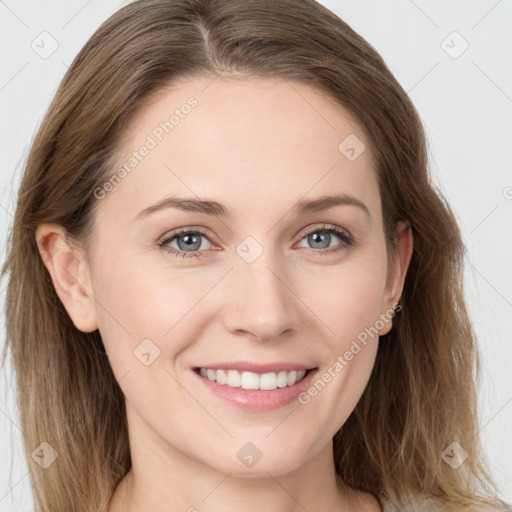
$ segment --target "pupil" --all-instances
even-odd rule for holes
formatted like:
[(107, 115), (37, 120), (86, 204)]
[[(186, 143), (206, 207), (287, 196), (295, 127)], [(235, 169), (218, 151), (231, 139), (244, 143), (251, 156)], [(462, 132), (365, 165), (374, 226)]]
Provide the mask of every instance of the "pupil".
[(309, 236), (313, 239), (313, 244), (320, 243), (323, 241), (325, 242), (327, 239), (327, 244), (319, 248), (326, 248), (329, 246), (330, 238), (330, 233), (324, 233), (315, 233)]
[[(178, 245), (182, 250), (188, 248), (199, 249), (200, 245), (200, 239), (198, 235), (192, 235), (188, 234), (178, 238)], [(198, 247), (192, 247), (195, 243)], [(182, 244), (181, 242), (183, 239), (184, 243)]]

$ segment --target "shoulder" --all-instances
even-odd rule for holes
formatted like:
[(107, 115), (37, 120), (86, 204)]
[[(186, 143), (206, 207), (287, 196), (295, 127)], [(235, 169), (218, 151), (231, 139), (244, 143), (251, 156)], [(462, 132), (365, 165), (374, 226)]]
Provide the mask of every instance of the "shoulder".
[[(438, 508), (442, 505), (436, 504), (431, 498), (421, 497), (414, 497), (409, 500), (405, 506), (399, 506), (391, 502), (384, 501), (383, 504), (382, 512), (428, 512), (446, 510), (454, 510), (453, 505), (449, 508)], [(512, 508), (504, 508), (499, 505), (494, 505), (490, 503), (488, 504), (476, 504), (473, 506), (463, 508), (468, 512), (512, 512)]]
[(405, 506), (399, 506), (389, 501), (384, 501), (383, 504), (382, 512), (431, 512), (434, 510), (439, 510), (430, 499), (424, 499), (419, 497), (415, 497), (410, 499)]
[(384, 510), (381, 506), (378, 499), (372, 494), (367, 492), (359, 491), (356, 498), (357, 510), (361, 512), (384, 512)]

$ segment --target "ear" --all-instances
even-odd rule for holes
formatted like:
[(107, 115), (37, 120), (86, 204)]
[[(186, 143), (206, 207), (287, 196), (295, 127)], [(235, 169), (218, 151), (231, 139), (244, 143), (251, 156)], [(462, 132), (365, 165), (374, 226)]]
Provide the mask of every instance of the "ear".
[(397, 226), (395, 237), (396, 244), (394, 254), (388, 265), (388, 272), (383, 301), (383, 310), (380, 317), (385, 326), (379, 330), (379, 335), (385, 335), (391, 330), (392, 324), (393, 312), (401, 296), (413, 249), (413, 237), (412, 230), (408, 222), (400, 221)]
[(44, 264), (49, 272), (57, 294), (77, 329), (84, 332), (92, 332), (98, 328), (93, 296), (90, 269), (83, 250), (66, 236), (66, 231), (61, 225), (46, 223), (38, 226), (35, 233), (37, 245)]

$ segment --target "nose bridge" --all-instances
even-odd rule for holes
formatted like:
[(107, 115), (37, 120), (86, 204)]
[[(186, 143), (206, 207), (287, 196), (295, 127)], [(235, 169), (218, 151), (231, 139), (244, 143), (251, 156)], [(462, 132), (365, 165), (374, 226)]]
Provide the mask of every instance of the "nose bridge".
[[(257, 248), (248, 241), (249, 251), (244, 253), (242, 249), (248, 249), (243, 243), (236, 249), (241, 255), (236, 264), (229, 283), (231, 290), (231, 299), (226, 318), (227, 327), (231, 332), (238, 331), (244, 331), (257, 338), (262, 340), (275, 338), (286, 331), (297, 328), (299, 319), (293, 294), (287, 281), (287, 274), (279, 263), (276, 251), (269, 249), (262, 250), (253, 260)], [(251, 253), (251, 257), (246, 256)]]

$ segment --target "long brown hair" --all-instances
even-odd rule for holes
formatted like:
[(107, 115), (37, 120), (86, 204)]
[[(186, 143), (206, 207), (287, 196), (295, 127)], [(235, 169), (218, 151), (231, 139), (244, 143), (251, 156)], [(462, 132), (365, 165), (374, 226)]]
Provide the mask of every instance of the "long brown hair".
[[(373, 47), (325, 7), (312, 0), (140, 0), (127, 5), (102, 24), (74, 60), (63, 79), (31, 147), (20, 189), (7, 257), (1, 275), (9, 274), (6, 308), (7, 339), (2, 362), (10, 349), (17, 376), (19, 410), (36, 506), (41, 512), (106, 511), (115, 487), (131, 467), (123, 394), (112, 372), (98, 330), (87, 334), (76, 329), (58, 298), (34, 240), (37, 225), (51, 221), (62, 225), (72, 238), (86, 245), (93, 227), (94, 210), (98, 203), (94, 191), (104, 182), (129, 119), (154, 93), (182, 78), (212, 76), (221, 72), (241, 76), (275, 77), (310, 85), (336, 100), (355, 116), (370, 140), (377, 167), (387, 247), (391, 254), (397, 221), (408, 220), (414, 235), (414, 249), (401, 299), (402, 306), (389, 333), (381, 337), (375, 367), (360, 402), (333, 439), (337, 475), (345, 484), (401, 506), (422, 495), (442, 511), (458, 511), (486, 505), (498, 510), (503, 505), (484, 462), (479, 442), (475, 384), (479, 370), (475, 336), (464, 304), (462, 278), (464, 247), (454, 214), (440, 192), (430, 183), (424, 130), (413, 104)], [(45, 470), (30, 454), (44, 441), (58, 454), (58, 459)], [(443, 453), (455, 441), (468, 455), (458, 469), (447, 463)]]

